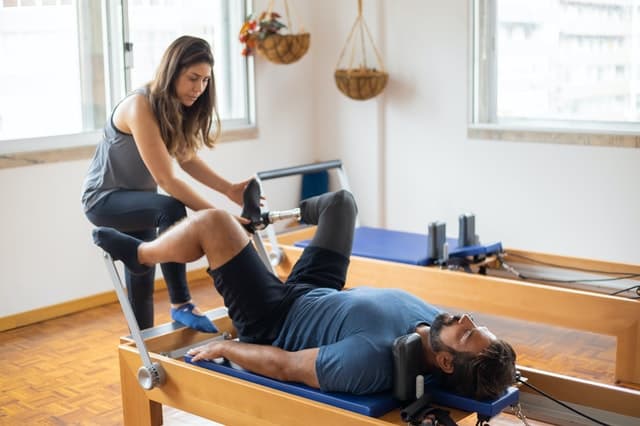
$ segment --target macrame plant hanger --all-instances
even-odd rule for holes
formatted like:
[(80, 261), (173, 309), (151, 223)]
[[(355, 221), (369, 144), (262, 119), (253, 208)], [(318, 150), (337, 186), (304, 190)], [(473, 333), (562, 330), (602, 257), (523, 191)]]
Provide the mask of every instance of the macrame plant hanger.
[[(362, 13), (362, 0), (358, 0), (358, 14), (340, 54), (334, 75), (338, 89), (349, 98), (357, 100), (365, 100), (377, 96), (386, 86), (388, 79), (388, 74), (385, 70), (381, 56), (374, 42), (368, 27)], [(368, 67), (365, 46), (365, 32), (375, 54), (379, 68), (372, 67)], [(356, 32), (359, 36), (359, 46), (361, 53), (361, 63), (356, 67), (353, 66), (358, 44), (355, 36)], [(348, 46), (351, 46), (351, 52), (348, 65), (343, 69), (340, 66)]]
[[(272, 34), (257, 42), (257, 51), (271, 62), (279, 64), (289, 64), (295, 62), (304, 56), (308, 50), (310, 43), (310, 34), (304, 31), (302, 24), (298, 33), (293, 33), (291, 15), (288, 0), (283, 0), (284, 4), (289, 34)], [(266, 14), (266, 19), (271, 19), (275, 0), (270, 0)]]

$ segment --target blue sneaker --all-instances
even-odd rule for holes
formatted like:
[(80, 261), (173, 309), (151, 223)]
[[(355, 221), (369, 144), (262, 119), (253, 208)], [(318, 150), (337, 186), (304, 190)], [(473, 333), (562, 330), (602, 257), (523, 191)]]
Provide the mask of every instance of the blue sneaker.
[(195, 305), (191, 303), (187, 303), (177, 308), (171, 308), (171, 315), (172, 319), (190, 328), (207, 333), (216, 333), (219, 331), (211, 321), (205, 316), (192, 313)]

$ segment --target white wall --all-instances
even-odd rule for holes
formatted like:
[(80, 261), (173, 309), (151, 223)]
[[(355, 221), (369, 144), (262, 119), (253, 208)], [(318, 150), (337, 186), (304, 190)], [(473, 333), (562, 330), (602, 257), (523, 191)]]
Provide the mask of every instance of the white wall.
[[(477, 231), (484, 242), (500, 240), (508, 247), (639, 264), (640, 204), (637, 187), (640, 180), (640, 150), (633, 149), (471, 140), (466, 137), (468, 89), (468, 2), (427, 0), (364, 0), (365, 16), (390, 74), (390, 82), (383, 95), (365, 102), (349, 100), (334, 87), (333, 74), (338, 56), (356, 15), (355, 1), (326, 0), (310, 2), (296, 1), (296, 10), (312, 33), (311, 50), (299, 63), (282, 67), (259, 60), (257, 68), (259, 139), (223, 144), (204, 157), (219, 171), (232, 180), (241, 179), (257, 171), (334, 158), (342, 158), (360, 208), (361, 224), (424, 232), (429, 221), (446, 220), (450, 235), (457, 235), (457, 215), (470, 211), (476, 213)], [(0, 185), (3, 201), (0, 217), (0, 266), (3, 273), (0, 283), (0, 317), (99, 293), (111, 288), (98, 251), (90, 241), (90, 225), (80, 210), (79, 190), (89, 160), (0, 170)], [(270, 200), (285, 206), (298, 197), (293, 184), (269, 193)], [(220, 204), (219, 199), (209, 192), (208, 196)]]
[[(84, 216), (80, 202), (80, 188), (90, 160), (56, 163), (9, 169), (0, 169), (0, 190), (2, 194), (2, 208), (0, 212), (0, 317), (93, 295), (113, 289), (99, 251), (92, 243), (90, 233), (92, 226)], [(256, 79), (259, 137), (254, 140), (224, 143), (202, 156), (222, 175), (233, 181), (244, 179), (259, 171), (306, 163), (314, 161), (312, 126), (313, 113), (312, 90), (308, 77), (312, 72), (312, 51), (296, 63), (287, 66), (272, 64), (263, 59), (258, 59), (256, 65)], [(269, 194), (269, 198), (289, 207), (299, 198), (299, 189), (291, 181), (281, 192)], [(203, 192), (218, 206), (234, 209), (232, 204), (210, 190)], [(308, 8), (302, 3), (295, 8), (302, 20), (310, 21)]]
[[(326, 0), (314, 6), (315, 28), (337, 28), (322, 37), (314, 57), (317, 118), (315, 132), (319, 157), (340, 156), (346, 164), (360, 208), (362, 223), (425, 233), (428, 223), (435, 220), (446, 220), (449, 235), (457, 236), (457, 215), (467, 212), (476, 213), (476, 230), (483, 242), (502, 241), (505, 246), (552, 253), (638, 264), (640, 257), (637, 242), (640, 237), (640, 198), (637, 191), (640, 178), (640, 149), (475, 140), (467, 139), (466, 132), (469, 88), (468, 83), (468, 1), (407, 0), (401, 1), (364, 0), (365, 16), (387, 65), (390, 81), (382, 97), (362, 103), (344, 98), (325, 78), (332, 68), (351, 24), (349, 6), (338, 0)], [(380, 205), (384, 206), (383, 212), (375, 212)]]

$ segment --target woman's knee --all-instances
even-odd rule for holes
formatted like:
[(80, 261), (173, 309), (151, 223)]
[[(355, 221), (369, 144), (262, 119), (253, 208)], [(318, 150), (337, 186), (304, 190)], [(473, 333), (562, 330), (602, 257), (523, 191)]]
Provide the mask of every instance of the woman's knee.
[(172, 197), (167, 197), (163, 204), (158, 226), (162, 229), (170, 226), (181, 220), (187, 216), (186, 208), (184, 204), (180, 201)]

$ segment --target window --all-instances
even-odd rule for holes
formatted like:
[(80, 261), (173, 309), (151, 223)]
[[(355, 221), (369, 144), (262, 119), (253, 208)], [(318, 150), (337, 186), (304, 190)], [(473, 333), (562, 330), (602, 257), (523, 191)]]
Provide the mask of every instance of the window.
[(472, 126), (527, 128), (537, 130), (559, 129), (636, 134), (640, 134), (640, 109), (635, 101), (640, 94), (640, 0), (474, 0), (472, 13), (473, 39), (472, 79), (473, 89), (471, 116)]
[(231, 0), (211, 1), (207, 0), (0, 0), (0, 98), (0, 152), (18, 152), (35, 148), (44, 150), (95, 143), (108, 115), (115, 104), (128, 92), (152, 79), (163, 52), (172, 40), (183, 34), (189, 34), (205, 38), (211, 43), (216, 61), (214, 66), (219, 112), (225, 128), (250, 124), (253, 120), (251, 96), (252, 86), (250, 63), (240, 55), (241, 48), (237, 35), (250, 2)]

